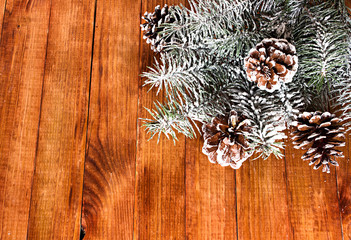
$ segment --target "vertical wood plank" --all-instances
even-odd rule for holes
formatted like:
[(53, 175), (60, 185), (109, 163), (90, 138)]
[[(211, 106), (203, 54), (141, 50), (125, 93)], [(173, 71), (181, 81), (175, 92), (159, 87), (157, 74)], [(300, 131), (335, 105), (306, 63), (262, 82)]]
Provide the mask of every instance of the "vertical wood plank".
[[(94, 12), (94, 0), (84, 1), (77, 0), (67, 1), (51, 1), (50, 22), (43, 88), (42, 102), (36, 159), (35, 173), (33, 183), (31, 206), (30, 211), (28, 239), (79, 239), (80, 227), (84, 161), (86, 136), (90, 74)], [(32, 1), (27, 4), (41, 5), (42, 1)]]
[[(32, 180), (34, 168), (36, 149), (42, 87), (49, 21), (50, 1), (45, 1), (41, 3), (27, 5), (22, 1), (8, 1), (2, 31), (2, 37), (0, 47), (0, 169), (0, 239), (25, 239), (27, 235)], [(0, 8), (0, 27), (3, 19), (3, 8)], [(0, 1), (0, 7), (4, 6), (5, 1)]]
[(249, 239), (255, 240), (262, 239), (292, 239), (292, 229), (290, 223), (287, 199), (286, 180), (285, 163), (284, 159), (278, 159), (272, 156), (265, 160), (261, 158), (254, 160), (248, 159), (237, 172), (237, 197), (238, 239), (246, 240)]
[(235, 170), (229, 167), (223, 167), (210, 163), (206, 155), (202, 154), (203, 141), (200, 136), (195, 140), (187, 140), (186, 151), (186, 239), (237, 239), (236, 207), (235, 178)]
[(123, 240), (132, 239), (133, 233), (133, 217), (136, 147), (139, 64), (140, 14), (140, 1), (118, 0), (98, 0), (97, 4), (92, 78), (88, 131), (88, 151), (86, 156), (83, 197), (83, 226), (86, 232), (85, 239), (96, 239)]
[(139, 137), (136, 179), (136, 195), (134, 233), (134, 239), (184, 239), (185, 231), (185, 211), (184, 172), (184, 138), (182, 137), (174, 146), (165, 139), (160, 140), (158, 145), (155, 140), (148, 142), (145, 133), (140, 133)]
[(350, 143), (351, 139), (351, 134), (346, 139), (346, 145), (344, 149), (343, 148), (345, 157), (344, 159), (338, 161), (340, 166), (337, 170), (337, 182), (339, 198), (340, 210), (340, 214), (342, 222), (342, 226), (343, 234), (344, 239), (347, 240), (351, 239), (351, 165), (350, 163), (351, 147)]
[[(183, 136), (179, 136), (179, 141), (174, 145), (172, 141), (162, 136), (158, 145), (156, 139), (147, 142), (149, 137), (141, 126), (142, 124), (139, 120), (138, 129), (138, 144), (136, 174), (136, 195), (134, 221), (134, 239), (184, 239), (185, 235), (185, 170), (184, 166), (185, 154), (185, 140)], [(153, 108), (153, 101), (158, 100), (162, 101), (162, 96), (156, 96), (156, 91), (148, 91), (147, 87), (142, 87), (143, 82), (139, 82), (139, 117), (144, 118), (150, 117), (144, 107), (149, 108)], [(145, 40), (141, 39), (141, 72), (147, 71), (147, 66), (151, 66), (153, 61), (154, 53), (150, 50), (150, 46), (146, 44)], [(145, 11), (152, 12), (157, 4), (162, 6), (166, 3), (170, 5), (187, 2), (185, 0), (163, 1), (157, 0), (150, 1), (142, 0), (142, 15)]]
[(0, 0), (0, 30), (1, 28), (0, 33), (1, 34), (0, 36), (0, 40), (1, 42), (1, 37), (3, 31), (2, 26), (3, 24), (4, 16), (6, 9), (6, 1), (8, 0)]
[(291, 224), (294, 230), (294, 234), (293, 239), (299, 240), (300, 239), (342, 239), (342, 234), (338, 199), (337, 195), (335, 171), (332, 168), (330, 174), (323, 173), (321, 169), (313, 170), (313, 167), (309, 166), (307, 161), (301, 160), (301, 156), (304, 154), (304, 150), (297, 150), (293, 148), (291, 141), (289, 141), (286, 148), (286, 162), (288, 186), (288, 199)]

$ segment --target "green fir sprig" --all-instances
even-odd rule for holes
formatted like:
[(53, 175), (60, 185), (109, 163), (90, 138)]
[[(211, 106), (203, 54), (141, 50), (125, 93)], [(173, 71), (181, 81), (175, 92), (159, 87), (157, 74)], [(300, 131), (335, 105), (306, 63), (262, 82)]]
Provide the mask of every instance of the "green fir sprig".
[[(157, 89), (157, 94), (165, 95), (166, 103), (156, 102), (153, 110), (148, 109), (151, 119), (144, 119), (147, 131), (153, 136), (164, 134), (174, 140), (179, 132), (188, 137), (195, 137), (198, 123), (203, 124), (208, 123), (216, 116), (225, 115), (232, 110), (243, 113), (250, 123), (251, 131), (245, 136), (250, 142), (250, 149), (265, 158), (272, 154), (281, 158), (282, 140), (286, 137), (283, 131), (302, 111), (333, 111), (340, 110), (346, 128), (351, 126), (351, 20), (343, 0), (318, 1), (296, 0), (189, 0), (189, 9), (181, 5), (169, 8), (169, 14), (174, 21), (163, 23), (158, 33), (156, 27), (151, 30), (166, 42), (161, 53), (151, 69), (142, 75), (145, 79), (144, 86)], [(252, 48), (265, 38), (285, 38), (295, 46), (299, 61), (299, 66), (292, 82), (282, 84), (280, 89), (272, 93), (258, 89), (254, 83), (248, 81), (244, 67), (244, 59)]]

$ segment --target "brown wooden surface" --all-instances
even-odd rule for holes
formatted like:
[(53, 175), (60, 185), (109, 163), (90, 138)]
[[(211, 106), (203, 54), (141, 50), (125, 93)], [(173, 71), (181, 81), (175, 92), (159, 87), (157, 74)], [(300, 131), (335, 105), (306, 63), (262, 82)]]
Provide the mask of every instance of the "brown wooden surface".
[[(7, 3), (2, 30), (0, 49), (0, 147), (0, 239), (26, 239), (31, 198), (32, 183), (37, 155), (38, 128), (40, 115), (42, 88), (43, 82), (49, 24), (50, 2), (29, 6), (26, 10), (26, 5), (20, 1), (13, 1)], [(0, 14), (4, 13), (2, 8)]]
[(277, 159), (274, 157), (270, 157), (266, 160), (258, 159), (247, 163), (244, 171), (237, 171), (237, 189), (238, 209), (237, 213), (238, 217), (238, 231), (238, 239), (288, 239), (292, 239), (293, 232), (290, 222), (287, 202), (286, 175), (285, 163), (284, 159)]
[[(89, 95), (90, 67), (92, 52), (92, 38), (94, 19), (94, 0), (82, 1), (77, 0), (71, 1), (58, 0), (51, 2), (50, 7), (49, 24), (43, 82), (36, 154), (34, 175), (32, 188), (31, 205), (29, 217), (28, 239), (77, 239), (80, 232), (81, 209), (84, 166), (86, 134)], [(41, 2), (27, 2), (26, 10), (32, 6), (41, 6)]]
[(242, 240), (279, 239), (351, 239), (351, 191), (350, 136), (344, 150), (346, 157), (329, 175), (314, 170), (299, 159), (301, 152), (293, 149), (290, 142), (286, 140), (285, 158), (248, 161), (237, 171), (211, 164), (201, 152), (202, 140), (188, 140), (181, 136), (176, 144), (162, 136), (158, 145), (156, 139), (149, 141), (139, 118), (148, 117), (145, 107), (152, 107), (152, 102), (163, 98), (143, 87), (140, 75), (153, 61), (154, 54), (142, 38), (139, 27), (141, 15), (146, 11), (151, 11), (158, 4), (186, 4), (186, 0), (113, 0), (28, 1), (12, 0), (0, 0), (0, 239), (79, 239), (82, 227), (86, 233), (85, 239), (238, 239)]
[(199, 138), (198, 140), (187, 140), (186, 151), (186, 232), (187, 239), (237, 239), (236, 205), (235, 172), (229, 168), (225, 168), (211, 164), (202, 152), (202, 142)]
[(135, 170), (137, 123), (138, 91), (139, 57), (139, 25), (140, 7), (140, 2), (125, 0), (96, 0), (96, 14), (92, 71), (88, 134), (83, 196), (83, 221), (87, 239), (129, 239), (133, 233), (133, 217)]

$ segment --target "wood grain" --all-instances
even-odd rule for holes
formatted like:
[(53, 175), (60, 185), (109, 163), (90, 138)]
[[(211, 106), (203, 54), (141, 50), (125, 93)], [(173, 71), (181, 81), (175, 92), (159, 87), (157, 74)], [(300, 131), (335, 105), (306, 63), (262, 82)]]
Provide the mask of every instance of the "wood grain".
[(300, 160), (305, 151), (294, 149), (290, 140), (287, 144), (285, 153), (286, 157), (288, 201), (289, 205), (290, 220), (293, 228), (293, 239), (342, 239), (342, 233), (336, 184), (335, 168), (332, 168), (330, 174), (323, 173), (321, 169), (315, 170), (305, 161)]
[(254, 160), (248, 159), (238, 171), (236, 175), (237, 183), (237, 207), (238, 229), (238, 239), (248, 240), (249, 239), (255, 240), (262, 239), (292, 239), (292, 228), (290, 222), (287, 200), (286, 180), (285, 163), (284, 159), (278, 159), (272, 156), (265, 160), (261, 158)]
[[(138, 128), (138, 147), (136, 167), (136, 196), (134, 220), (134, 239), (184, 239), (185, 233), (185, 167), (185, 140), (183, 136), (179, 136), (179, 140), (176, 144), (162, 136), (158, 145), (157, 140), (147, 141), (149, 137), (141, 126), (143, 122), (139, 121)], [(142, 81), (139, 84), (139, 117), (146, 118), (151, 117), (144, 108), (153, 108), (153, 101), (158, 100), (163, 101), (161, 94), (155, 98), (156, 93), (155, 89), (149, 92), (147, 87), (142, 88)], [(147, 66), (151, 66), (154, 54), (151, 51), (149, 46), (141, 38), (141, 63), (140, 61), (141, 72), (147, 71)], [(145, 11), (152, 12), (156, 5), (162, 6), (166, 3), (169, 5), (183, 3), (184, 5), (185, 0), (179, 1), (154, 1), (142, 0), (142, 15)]]
[(185, 233), (185, 225), (184, 221), (185, 215), (185, 207), (184, 158), (185, 154), (184, 141), (183, 137), (174, 145), (165, 139), (161, 139), (158, 145), (155, 140), (148, 142), (145, 133), (140, 133), (138, 148), (137, 168), (136, 177), (136, 196), (134, 224), (134, 239), (184, 239)]
[[(124, 239), (240, 239), (244, 240), (275, 239), (322, 239), (351, 239), (351, 192), (350, 135), (344, 150), (346, 159), (339, 161), (340, 167), (328, 175), (314, 170), (299, 158), (303, 152), (294, 150), (289, 141), (285, 150), (286, 159), (275, 159), (248, 161), (238, 171), (212, 164), (201, 152), (203, 142), (200, 137), (195, 140), (188, 140), (181, 136), (176, 144), (162, 136), (159, 145), (156, 139), (149, 141), (139, 118), (150, 117), (144, 107), (152, 108), (155, 100), (164, 100), (161, 94), (155, 97), (156, 91), (143, 86), (139, 74), (147, 70), (147, 66), (151, 66), (155, 55), (140, 35), (140, 16), (146, 11), (152, 11), (156, 5), (186, 4), (186, 0), (139, 0), (135, 2), (127, 0), (59, 0), (55, 1), (33, 0), (0, 0), (0, 166), (0, 239), (79, 239), (81, 225), (86, 230), (85, 239)], [(351, 7), (351, 0), (346, 0), (347, 5)]]
[(226, 168), (210, 163), (206, 155), (202, 154), (203, 141), (200, 136), (195, 140), (186, 140), (186, 230), (186, 239), (237, 239), (236, 204), (235, 181), (235, 171), (229, 167)]
[(1, 28), (0, 35), (1, 33), (0, 38), (0, 42), (1, 40), (2, 33), (3, 29), (2, 26), (3, 24), (4, 16), (6, 9), (6, 1), (8, 0), (0, 0), (0, 30)]
[(337, 182), (339, 198), (340, 209), (340, 213), (342, 221), (343, 238), (348, 240), (351, 239), (351, 168), (350, 159), (351, 147), (350, 143), (351, 137), (350, 134), (347, 138), (346, 145), (344, 149), (345, 158), (338, 160), (339, 164), (337, 171)]
[[(79, 239), (82, 191), (88, 104), (91, 56), (92, 48), (92, 37), (94, 17), (94, 0), (86, 1), (74, 0), (68, 1), (51, 1), (50, 20), (44, 77), (43, 84), (41, 109), (33, 184), (29, 223), (28, 239)], [(27, 2), (26, 9), (37, 5), (41, 6), (43, 2)]]
[[(25, 5), (22, 1), (9, 1), (7, 5), (3, 24), (0, 48), (0, 170), (0, 239), (26, 239), (29, 213), (32, 181), (36, 153), (42, 86), (43, 79), (49, 20), (50, 6), (49, 2), (44, 2), (40, 4)], [(0, 8), (0, 26), (2, 22), (3, 8)], [(4, 1), (0, 1), (0, 6), (4, 6)]]
[(351, 166), (350, 162), (351, 146), (350, 144), (351, 136), (350, 134), (346, 136), (346, 145), (343, 150), (344, 152), (345, 158), (338, 160), (339, 166), (341, 166), (337, 168), (337, 177), (336, 182), (337, 180), (338, 194), (339, 200), (340, 214), (342, 222), (342, 226), (343, 234), (344, 239), (351, 239)]
[(88, 151), (86, 157), (83, 196), (83, 221), (86, 233), (85, 239), (131, 239), (133, 235), (133, 219), (135, 168), (136, 150), (138, 87), (139, 59), (139, 49), (140, 29), (139, 25), (140, 11), (140, 2), (127, 0), (109, 1), (97, 0), (97, 8), (94, 47), (94, 54), (89, 115), (88, 136)]

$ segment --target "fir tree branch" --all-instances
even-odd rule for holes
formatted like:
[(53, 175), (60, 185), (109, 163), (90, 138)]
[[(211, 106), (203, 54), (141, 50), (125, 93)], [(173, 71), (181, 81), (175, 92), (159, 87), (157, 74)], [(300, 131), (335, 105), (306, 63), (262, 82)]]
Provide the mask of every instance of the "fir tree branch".
[[(282, 129), (299, 111), (331, 109), (330, 104), (340, 105), (346, 120), (351, 115), (350, 58), (350, 22), (343, 0), (313, 1), (313, 6), (309, 7), (312, 1), (300, 0), (240, 0), (235, 2), (227, 0), (190, 0), (190, 10), (182, 6), (175, 6), (170, 13), (176, 21), (162, 25), (161, 37), (170, 40), (166, 42), (165, 53), (160, 55), (160, 59), (149, 72), (142, 74), (147, 78), (145, 85), (158, 88), (157, 94), (161, 92), (168, 98), (166, 104), (155, 103), (155, 110), (148, 110), (153, 118), (147, 120), (145, 125), (152, 136), (163, 133), (175, 139), (177, 131), (189, 137), (195, 136), (194, 121), (205, 123), (217, 115), (223, 115), (233, 109), (246, 115), (250, 121), (254, 131), (247, 136), (255, 150), (266, 158), (272, 153), (277, 156), (281, 156), (280, 150), (284, 136)], [(253, 83), (247, 82), (243, 67), (243, 60), (251, 48), (261, 40), (268, 37), (287, 38), (295, 43), (299, 59), (299, 68), (292, 83), (284, 84), (281, 89), (270, 94), (255, 87)]]
[(310, 8), (303, 8), (301, 18), (294, 31), (294, 38), (296, 42), (297, 52), (299, 56), (299, 71), (306, 82), (320, 90), (326, 85), (331, 86), (340, 81), (340, 76), (346, 63), (347, 49), (347, 42), (348, 36), (343, 26), (342, 20), (337, 13), (337, 9), (333, 8), (329, 3), (323, 3)]
[(173, 101), (170, 101), (164, 105), (158, 102), (154, 104), (156, 109), (152, 110), (148, 109), (147, 110), (153, 119), (142, 119), (144, 122), (143, 126), (145, 127), (147, 132), (151, 134), (150, 139), (157, 135), (158, 135), (158, 143), (162, 133), (168, 138), (172, 137), (173, 141), (177, 140), (177, 132), (182, 134), (189, 138), (193, 138), (196, 137), (196, 133), (197, 125), (190, 119), (187, 116), (182, 110), (182, 106), (178, 103)]
[(252, 127), (252, 131), (246, 135), (247, 138), (251, 144), (251, 149), (254, 149), (255, 152), (259, 153), (259, 157), (268, 158), (272, 153), (278, 158), (282, 156), (280, 149), (283, 146), (281, 140), (286, 137), (283, 131), (285, 128), (284, 113), (282, 110), (282, 106), (279, 97), (258, 89), (254, 84), (245, 80), (244, 74), (242, 74), (241, 79), (237, 79), (236, 83), (236, 87), (232, 92), (232, 108), (237, 111), (240, 112), (248, 118)]

